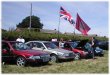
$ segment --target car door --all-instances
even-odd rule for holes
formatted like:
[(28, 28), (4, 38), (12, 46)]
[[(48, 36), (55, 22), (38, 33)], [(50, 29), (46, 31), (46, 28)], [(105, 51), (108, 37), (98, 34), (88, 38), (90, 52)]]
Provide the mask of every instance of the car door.
[(8, 61), (12, 59), (12, 53), (11, 53), (9, 44), (5, 42), (2, 42), (2, 60), (3, 62)]
[(32, 49), (38, 50), (42, 50), (42, 52), (45, 48), (42, 43), (38, 42), (33, 42), (33, 48)]

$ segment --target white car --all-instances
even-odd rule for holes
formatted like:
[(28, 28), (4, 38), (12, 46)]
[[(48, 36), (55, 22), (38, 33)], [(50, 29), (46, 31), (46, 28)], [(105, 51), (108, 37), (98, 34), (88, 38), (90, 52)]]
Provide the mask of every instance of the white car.
[(49, 53), (51, 57), (51, 61), (54, 62), (56, 62), (60, 59), (74, 59), (75, 57), (75, 53), (74, 53), (71, 51), (66, 50), (59, 48), (54, 44), (48, 41), (28, 41), (30, 42), (25, 43), (33, 49), (36, 50), (41, 50)]

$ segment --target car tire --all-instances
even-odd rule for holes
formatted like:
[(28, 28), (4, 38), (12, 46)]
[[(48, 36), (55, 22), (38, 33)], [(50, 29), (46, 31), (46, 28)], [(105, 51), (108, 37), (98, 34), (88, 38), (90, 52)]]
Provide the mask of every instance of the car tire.
[(47, 65), (50, 64), (48, 63), (50, 62), (46, 62), (42, 64)]
[(57, 55), (53, 54), (52, 56), (51, 54), (51, 62), (57, 62), (58, 60)]
[(17, 66), (26, 66), (26, 61), (24, 57), (18, 57), (16, 61)]
[(98, 56), (103, 57), (104, 57), (104, 54), (101, 54)]
[(80, 59), (80, 53), (75, 53), (75, 58), (73, 59), (78, 60)]

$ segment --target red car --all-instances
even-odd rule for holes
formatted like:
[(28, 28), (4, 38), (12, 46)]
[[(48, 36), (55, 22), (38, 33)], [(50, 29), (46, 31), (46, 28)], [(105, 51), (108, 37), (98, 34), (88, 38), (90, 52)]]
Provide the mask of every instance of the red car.
[(18, 66), (26, 66), (28, 62), (29, 63), (31, 62), (38, 63), (42, 63), (40, 62), (44, 63), (48, 63), (50, 60), (50, 55), (48, 53), (36, 50), (33, 50), (29, 48), (26, 44), (20, 42), (14, 41), (2, 41), (2, 62), (8, 62), (15, 61)]
[[(93, 58), (94, 54), (92, 49), (88, 43), (86, 42), (88, 41), (84, 41), (78, 42), (79, 41), (75, 42), (66, 42), (64, 43), (64, 47), (63, 48), (67, 50), (74, 51), (72, 52), (76, 53), (76, 58), (74, 59), (87, 58), (89, 57), (90, 59), (90, 57)], [(88, 49), (84, 47), (86, 47), (90, 48)]]

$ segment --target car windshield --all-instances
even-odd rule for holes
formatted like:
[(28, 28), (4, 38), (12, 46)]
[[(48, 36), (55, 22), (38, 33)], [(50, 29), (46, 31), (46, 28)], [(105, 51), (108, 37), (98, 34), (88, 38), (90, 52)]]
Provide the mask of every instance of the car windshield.
[(13, 48), (17, 50), (29, 50), (31, 48), (25, 44), (21, 42), (13, 42), (15, 43), (11, 43)]
[(78, 44), (78, 42), (72, 42), (69, 44), (73, 47), (71, 48), (76, 48)]
[(50, 42), (45, 42), (44, 44), (47, 48), (48, 49), (56, 49), (58, 47), (56, 45)]
[(92, 50), (91, 44), (87, 42), (84, 47), (85, 47), (85, 50), (89, 50), (87, 51)]

